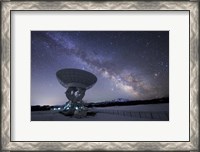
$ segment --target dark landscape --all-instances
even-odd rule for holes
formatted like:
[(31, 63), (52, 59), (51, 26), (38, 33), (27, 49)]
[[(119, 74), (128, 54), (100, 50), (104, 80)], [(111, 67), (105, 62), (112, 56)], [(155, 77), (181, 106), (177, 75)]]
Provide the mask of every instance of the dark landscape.
[(65, 105), (57, 105), (51, 106), (47, 105), (41, 106), (37, 105), (31, 107), (31, 121), (169, 121), (169, 98), (161, 98), (159, 99), (146, 100), (136, 101), (123, 101), (122, 99), (118, 99), (118, 101), (107, 102), (91, 103), (85, 103), (85, 105), (88, 109), (87, 116), (83, 118), (79, 119), (75, 118), (72, 116), (67, 116), (63, 115), (61, 111), (64, 106)]
[[(84, 106), (89, 108), (96, 107), (105, 107), (116, 106), (120, 106), (137, 105), (143, 105), (154, 104), (169, 103), (169, 98), (167, 97), (163, 97), (165, 98), (154, 99), (148, 100), (144, 100), (128, 101), (124, 100), (121, 98), (120, 98), (116, 100), (111, 101), (107, 101), (95, 103), (84, 103)], [(31, 111), (42, 111), (53, 110), (55, 107), (56, 109), (60, 107), (61, 108), (65, 105), (51, 105), (53, 106), (47, 105), (42, 105), (44, 106), (36, 105), (32, 105), (31, 107)]]

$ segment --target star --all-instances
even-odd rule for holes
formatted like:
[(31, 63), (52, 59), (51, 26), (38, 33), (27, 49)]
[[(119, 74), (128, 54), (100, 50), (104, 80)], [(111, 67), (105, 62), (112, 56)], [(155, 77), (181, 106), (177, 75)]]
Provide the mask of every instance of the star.
[(150, 42), (146, 42), (146, 46), (147, 48), (150, 44)]
[(154, 73), (154, 79), (158, 78), (158, 77), (160, 73), (159, 71), (158, 73)]

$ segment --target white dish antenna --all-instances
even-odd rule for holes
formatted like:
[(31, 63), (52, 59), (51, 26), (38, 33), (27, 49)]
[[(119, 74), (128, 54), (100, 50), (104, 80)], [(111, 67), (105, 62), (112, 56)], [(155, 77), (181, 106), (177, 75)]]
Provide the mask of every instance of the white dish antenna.
[(78, 69), (62, 69), (58, 71), (57, 70), (56, 76), (61, 85), (67, 89), (65, 93), (67, 98), (69, 99), (69, 103), (68, 101), (65, 106), (62, 110), (62, 113), (68, 116), (70, 115), (74, 115), (74, 116), (79, 118), (84, 117), (87, 115), (87, 109), (84, 105), (82, 101), (83, 96), (84, 97), (86, 90), (92, 87), (97, 81), (97, 77), (93, 74), (87, 71), (82, 70)]
[(82, 70), (78, 69), (63, 69), (59, 70), (56, 74), (57, 78), (62, 86), (66, 88), (73, 87), (77, 87), (87, 89), (91, 88), (97, 81), (97, 77), (93, 74), (87, 71)]

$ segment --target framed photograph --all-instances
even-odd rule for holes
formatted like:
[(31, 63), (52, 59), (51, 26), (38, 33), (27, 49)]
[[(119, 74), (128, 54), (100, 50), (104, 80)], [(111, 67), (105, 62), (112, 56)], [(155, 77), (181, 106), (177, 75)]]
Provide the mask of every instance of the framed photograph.
[(1, 112), (1, 150), (32, 150), (36, 151), (47, 150), (59, 151), (68, 150), (84, 151), (89, 150), (126, 150), (181, 151), (199, 150), (199, 60), (198, 56), (199, 44), (199, 2), (188, 2), (184, 1), (172, 2), (161, 1), (157, 2), (133, 1), (102, 1), (101, 3), (92, 1), (59, 1), (55, 2), (39, 1), (2, 1), (1, 6), (1, 45), (2, 49), (1, 60), (1, 93), (2, 97)]

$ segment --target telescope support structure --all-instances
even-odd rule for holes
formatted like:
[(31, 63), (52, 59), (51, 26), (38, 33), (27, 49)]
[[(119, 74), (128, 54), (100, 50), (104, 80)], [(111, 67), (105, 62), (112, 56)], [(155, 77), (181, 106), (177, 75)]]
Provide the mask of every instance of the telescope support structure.
[(63, 109), (62, 113), (66, 115), (73, 116), (77, 118), (81, 118), (86, 116), (87, 114), (87, 109), (84, 105), (83, 101), (82, 100), (85, 94), (86, 89), (78, 87), (69, 87), (66, 91), (65, 93), (67, 98), (69, 99), (69, 102), (67, 102)]

